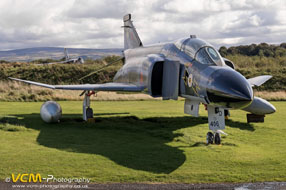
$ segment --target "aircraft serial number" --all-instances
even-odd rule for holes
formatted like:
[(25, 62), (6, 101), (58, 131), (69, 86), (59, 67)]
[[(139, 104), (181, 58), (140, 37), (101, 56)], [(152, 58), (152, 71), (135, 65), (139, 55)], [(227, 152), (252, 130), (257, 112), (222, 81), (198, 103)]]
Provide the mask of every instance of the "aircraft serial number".
[(219, 122), (217, 121), (212, 121), (210, 124), (211, 127), (214, 127), (219, 128), (220, 126), (219, 127)]

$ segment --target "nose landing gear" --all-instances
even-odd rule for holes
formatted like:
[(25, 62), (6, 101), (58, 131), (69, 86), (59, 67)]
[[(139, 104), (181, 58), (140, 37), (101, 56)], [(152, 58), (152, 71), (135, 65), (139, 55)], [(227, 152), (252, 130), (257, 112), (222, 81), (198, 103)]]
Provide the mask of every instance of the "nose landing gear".
[(206, 144), (208, 145), (209, 144), (213, 144), (214, 138), (214, 136), (212, 132), (208, 132), (206, 138)]
[(228, 110), (224, 110), (223, 108), (211, 106), (212, 105), (207, 105), (208, 115), (208, 119), (209, 129), (214, 132), (208, 132), (207, 135), (206, 142), (208, 146), (208, 144), (212, 144), (214, 143), (218, 145), (221, 144), (221, 135), (219, 134), (227, 134), (222, 131), (223, 130), (225, 129), (225, 115), (229, 113)]
[(214, 143), (218, 145), (221, 144), (221, 138), (220, 133), (216, 132), (213, 134), (212, 132), (208, 132), (206, 136), (206, 143), (207, 145), (211, 144), (215, 144)]
[(215, 144), (219, 145), (220, 143), (221, 145), (221, 137), (219, 133), (215, 133), (215, 139), (214, 137)]

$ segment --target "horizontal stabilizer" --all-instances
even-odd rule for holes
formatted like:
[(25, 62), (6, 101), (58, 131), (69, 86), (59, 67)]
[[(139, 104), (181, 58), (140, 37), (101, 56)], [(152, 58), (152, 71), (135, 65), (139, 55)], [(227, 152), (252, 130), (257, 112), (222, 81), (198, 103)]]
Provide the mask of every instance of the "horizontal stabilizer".
[(114, 83), (94, 84), (89, 84), (69, 85), (52, 85), (36, 82), (25, 80), (14, 78), (9, 77), (9, 79), (26, 83), (47, 88), (53, 89), (72, 90), (81, 90), (104, 91), (119, 91), (136, 92), (140, 92), (144, 90), (146, 88), (143, 86), (138, 86), (133, 84), (119, 83)]
[(247, 78), (248, 82), (252, 85), (250, 86), (260, 86), (273, 77), (270, 75), (263, 75), (261, 76), (256, 77), (248, 79)]

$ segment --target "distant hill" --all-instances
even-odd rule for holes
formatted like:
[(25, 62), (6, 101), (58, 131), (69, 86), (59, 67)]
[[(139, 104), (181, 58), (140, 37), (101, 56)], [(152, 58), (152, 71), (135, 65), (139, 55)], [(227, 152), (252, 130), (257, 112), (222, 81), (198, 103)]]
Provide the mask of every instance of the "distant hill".
[[(32, 48), (20, 49), (4, 51), (0, 51), (0, 60), (2, 60), (14, 62), (28, 62), (39, 59), (60, 59), (64, 57), (64, 48), (52, 47), (39, 47), (35, 48)], [(94, 49), (72, 48), (67, 48), (70, 56), (71, 58), (75, 58), (79, 56), (83, 57), (85, 59), (89, 58), (92, 59), (98, 59), (106, 56), (115, 55), (121, 55), (122, 49)]]

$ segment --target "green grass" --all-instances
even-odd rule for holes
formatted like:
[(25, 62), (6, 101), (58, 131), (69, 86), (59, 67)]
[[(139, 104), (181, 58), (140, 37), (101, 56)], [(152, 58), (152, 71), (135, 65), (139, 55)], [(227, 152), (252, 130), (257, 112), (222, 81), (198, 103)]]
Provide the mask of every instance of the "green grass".
[(82, 102), (60, 102), (63, 109), (63, 118), (61, 123), (55, 124), (46, 124), (41, 121), (39, 114), (40, 107), (42, 103), (38, 102), (27, 103), (19, 102), (1, 102), (0, 111), (1, 118), (0, 123), (0, 179), (4, 179), (14, 173), (39, 173), (44, 177), (51, 174), (57, 177), (88, 177), (94, 182), (104, 183), (109, 182), (150, 182), (175, 183), (179, 182), (190, 183), (229, 182), (280, 181), (286, 181), (286, 144), (284, 119), (286, 111), (286, 102), (273, 102), (277, 109), (277, 113), (265, 117), (265, 123), (251, 124), (246, 124), (246, 113), (242, 111), (232, 111), (230, 120), (226, 121), (227, 127), (225, 131), (229, 135), (222, 138), (222, 145), (205, 145), (205, 136), (208, 131), (206, 112), (202, 106), (200, 110), (201, 117), (196, 118), (183, 114), (183, 101), (130, 101), (126, 102), (114, 101), (92, 102), (97, 122), (92, 124), (80, 122)]

